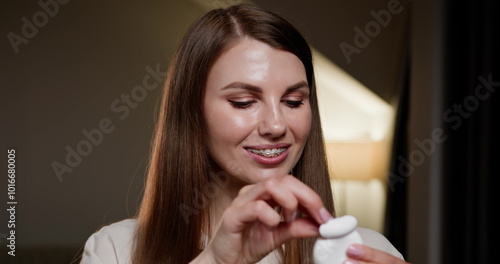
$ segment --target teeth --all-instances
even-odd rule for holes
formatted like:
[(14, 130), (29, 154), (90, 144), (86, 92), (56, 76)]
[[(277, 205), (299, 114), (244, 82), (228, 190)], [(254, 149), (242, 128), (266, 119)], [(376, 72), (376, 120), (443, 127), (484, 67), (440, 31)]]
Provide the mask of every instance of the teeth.
[(256, 150), (258, 149), (247, 148), (250, 152), (266, 157), (274, 157), (279, 155), (287, 149), (285, 148), (280, 148), (266, 149)]

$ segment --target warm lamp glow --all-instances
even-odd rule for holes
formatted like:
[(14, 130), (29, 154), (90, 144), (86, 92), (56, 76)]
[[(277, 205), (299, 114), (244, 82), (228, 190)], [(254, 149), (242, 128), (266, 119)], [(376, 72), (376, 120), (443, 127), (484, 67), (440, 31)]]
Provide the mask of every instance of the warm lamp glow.
[(358, 140), (380, 141), (387, 137), (392, 125), (393, 108), (387, 103), (358, 81), (318, 52), (314, 51), (313, 59), (316, 75), (317, 90), (322, 123), (325, 140), (329, 142), (342, 141), (360, 141)]
[(369, 180), (374, 178), (383, 179), (386, 175), (389, 158), (389, 151), (386, 143), (381, 141), (375, 142), (376, 141), (368, 142), (331, 142), (326, 144), (327, 155), (332, 179), (339, 180)]
[(368, 180), (374, 178), (383, 179), (388, 168), (389, 153), (393, 120), (393, 108), (362, 84), (318, 52), (313, 50), (313, 60), (316, 73), (317, 90), (322, 125), (325, 138), (329, 165), (332, 171), (332, 179)]

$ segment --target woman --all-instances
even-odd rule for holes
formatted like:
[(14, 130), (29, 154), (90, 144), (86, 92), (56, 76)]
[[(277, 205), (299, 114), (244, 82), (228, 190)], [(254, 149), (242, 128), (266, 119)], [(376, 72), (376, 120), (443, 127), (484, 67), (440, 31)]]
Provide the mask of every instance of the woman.
[[(213, 10), (201, 17), (190, 29), (182, 41), (173, 59), (165, 81), (165, 88), (153, 143), (146, 187), (140, 210), (136, 218), (122, 221), (103, 228), (88, 239), (81, 263), (313, 263), (312, 248), (318, 234), (318, 226), (333, 217), (334, 209), (320, 123), (310, 48), (298, 31), (285, 20), (274, 14), (253, 6), (237, 5), (224, 9)], [(371, 230), (360, 229), (365, 245), (354, 245), (347, 251), (351, 263), (403, 263), (401, 256), (383, 236)]]

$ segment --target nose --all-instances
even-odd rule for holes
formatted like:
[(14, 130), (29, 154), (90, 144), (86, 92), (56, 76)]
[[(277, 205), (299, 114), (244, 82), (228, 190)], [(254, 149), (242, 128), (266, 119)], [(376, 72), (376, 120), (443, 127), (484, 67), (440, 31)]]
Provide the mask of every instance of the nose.
[(268, 108), (262, 109), (261, 116), (261, 120), (258, 131), (261, 136), (267, 136), (275, 139), (280, 137), (284, 135), (287, 131), (287, 124), (284, 116), (280, 108), (280, 103), (272, 106)]

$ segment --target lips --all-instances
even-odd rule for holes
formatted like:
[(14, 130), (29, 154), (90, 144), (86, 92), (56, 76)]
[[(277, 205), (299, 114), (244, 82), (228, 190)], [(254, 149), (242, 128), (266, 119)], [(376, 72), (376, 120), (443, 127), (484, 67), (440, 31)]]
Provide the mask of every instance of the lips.
[(248, 146), (244, 147), (247, 152), (252, 158), (255, 161), (261, 164), (268, 165), (274, 165), (283, 162), (287, 158), (290, 148), (290, 144), (278, 144), (274, 145), (270, 145)]
[(255, 154), (269, 158), (278, 156), (279, 155), (283, 153), (287, 148), (279, 148), (265, 149), (261, 149), (245, 148), (249, 151)]

